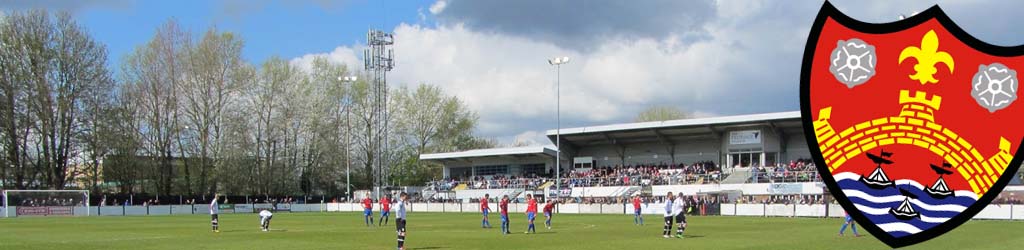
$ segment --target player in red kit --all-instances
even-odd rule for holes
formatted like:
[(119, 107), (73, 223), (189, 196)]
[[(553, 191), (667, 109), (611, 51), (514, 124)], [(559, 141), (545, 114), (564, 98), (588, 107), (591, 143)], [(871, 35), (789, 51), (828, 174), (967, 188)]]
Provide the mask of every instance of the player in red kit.
[(546, 219), (545, 223), (548, 230), (552, 229), (551, 228), (551, 222), (553, 214), (553, 210), (556, 202), (554, 199), (549, 199), (543, 209), (543, 212)]
[(508, 207), (509, 199), (506, 194), (502, 199), (499, 204), (499, 211), (501, 216), (502, 222), (501, 226), (502, 234), (510, 234), (510, 221), (508, 215)]
[(535, 232), (535, 227), (534, 222), (537, 211), (537, 205), (536, 201), (531, 194), (527, 194), (526, 199), (527, 197), (527, 207), (526, 214), (529, 222), (528, 229), (525, 233)]
[(378, 222), (378, 226), (382, 226), (381, 222), (383, 221), (384, 224), (387, 224), (389, 219), (390, 211), (391, 198), (390, 195), (387, 195), (379, 201), (379, 202), (381, 206), (381, 213), (380, 211), (381, 216)]
[(362, 203), (364, 210), (364, 214), (366, 226), (368, 227), (372, 225), (373, 218), (372, 217), (372, 201), (369, 197), (370, 195), (368, 192), (366, 196), (362, 201)]
[(488, 204), (489, 200), (489, 194), (485, 194), (485, 195), (480, 201), (480, 208), (483, 216), (482, 223), (482, 227), (485, 228), (489, 228), (491, 227), (488, 216), (490, 209)]
[(642, 201), (639, 195), (635, 195), (632, 201), (634, 209), (634, 224), (637, 225), (643, 225), (643, 217), (641, 213), (641, 203)]

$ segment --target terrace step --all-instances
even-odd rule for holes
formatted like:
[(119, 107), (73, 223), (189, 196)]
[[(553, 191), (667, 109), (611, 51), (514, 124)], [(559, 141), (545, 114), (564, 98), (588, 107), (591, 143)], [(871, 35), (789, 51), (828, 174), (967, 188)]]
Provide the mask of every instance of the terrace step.
[(734, 168), (733, 173), (724, 179), (721, 183), (724, 184), (741, 184), (745, 183), (750, 176), (750, 168)]

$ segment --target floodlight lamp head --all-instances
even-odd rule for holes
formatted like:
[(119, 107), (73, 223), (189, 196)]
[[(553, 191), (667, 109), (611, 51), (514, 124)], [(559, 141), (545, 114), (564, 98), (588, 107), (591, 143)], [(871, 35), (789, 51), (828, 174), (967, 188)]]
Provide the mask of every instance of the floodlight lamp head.
[(564, 64), (569, 62), (569, 57), (555, 57), (557, 58), (550, 59), (548, 60), (549, 64), (554, 65), (559, 65)]

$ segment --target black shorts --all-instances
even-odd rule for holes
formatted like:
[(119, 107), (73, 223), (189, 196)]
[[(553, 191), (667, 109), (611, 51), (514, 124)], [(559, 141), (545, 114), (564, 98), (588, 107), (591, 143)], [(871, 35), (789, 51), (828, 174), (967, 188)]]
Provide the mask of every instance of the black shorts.
[(673, 220), (673, 217), (671, 216), (665, 216), (664, 219), (666, 224), (672, 224)]
[(218, 214), (213, 214), (211, 215), (212, 221), (218, 221)]
[(408, 222), (404, 219), (398, 218), (394, 221), (396, 221), (395, 226), (396, 224), (396, 229), (397, 231), (402, 233), (406, 232), (406, 222)]
[(677, 215), (676, 214), (675, 219), (676, 223), (686, 223), (686, 218), (685, 214), (681, 213)]

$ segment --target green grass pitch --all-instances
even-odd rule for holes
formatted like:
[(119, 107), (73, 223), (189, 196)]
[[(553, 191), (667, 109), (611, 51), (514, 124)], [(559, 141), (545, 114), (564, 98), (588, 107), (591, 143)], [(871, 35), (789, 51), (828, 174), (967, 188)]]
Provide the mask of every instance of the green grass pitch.
[[(552, 230), (544, 229), (542, 220), (537, 220), (537, 234), (523, 234), (527, 225), (523, 214), (512, 214), (512, 235), (503, 236), (499, 232), (500, 218), (492, 214), (493, 229), (480, 229), (480, 216), (476, 214), (409, 213), (407, 249), (723, 249), (883, 249), (887, 247), (869, 235), (855, 239), (849, 229), (844, 237), (836, 236), (841, 219), (732, 217), (690, 217), (685, 239), (665, 239), (661, 237), (661, 217), (646, 216), (646, 226), (634, 226), (631, 215), (556, 215)], [(27, 249), (210, 249), (396, 249), (394, 225), (366, 228), (360, 213), (283, 213), (275, 213), (271, 232), (260, 232), (256, 214), (221, 214), (221, 233), (210, 232), (209, 217), (204, 215), (115, 217), (47, 217), (0, 219), (0, 249), (16, 250)], [(1018, 249), (1024, 245), (1024, 221), (972, 221), (939, 238), (913, 246), (908, 249)]]

